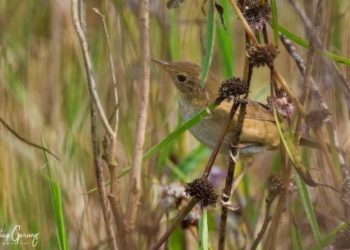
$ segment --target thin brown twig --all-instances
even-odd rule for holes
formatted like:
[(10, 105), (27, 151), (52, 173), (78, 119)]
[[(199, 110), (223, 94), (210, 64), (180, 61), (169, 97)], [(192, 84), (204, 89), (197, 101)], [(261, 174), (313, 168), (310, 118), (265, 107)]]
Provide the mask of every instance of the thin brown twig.
[(83, 54), (84, 64), (85, 66), (88, 83), (89, 90), (93, 101), (96, 106), (99, 115), (102, 121), (102, 123), (106, 131), (110, 136), (114, 136), (114, 132), (109, 123), (105, 113), (102, 106), (97, 90), (96, 83), (93, 71), (91, 56), (89, 52), (87, 39), (80, 20), (79, 15), (79, 3), (78, 5), (79, 0), (72, 0), (72, 16), (75, 29), (79, 39)]
[(266, 199), (266, 206), (265, 215), (264, 219), (263, 224), (258, 234), (251, 247), (251, 250), (255, 250), (259, 244), (263, 237), (266, 231), (271, 220), (271, 214), (270, 216), (271, 208), (273, 202), (279, 193), (281, 191), (279, 186), (277, 187), (273, 187), (271, 186), (275, 184), (270, 182), (268, 187), (269, 189), (269, 193), (267, 198)]
[(239, 103), (237, 102), (233, 102), (233, 104), (231, 108), (226, 123), (226, 127), (225, 125), (224, 129), (220, 135), (220, 136), (217, 141), (210, 157), (208, 161), (204, 171), (202, 175), (202, 178), (206, 179), (208, 178), (211, 171), (211, 169), (213, 165), (220, 150), (222, 144), (224, 140), (226, 133), (227, 133), (230, 126), (232, 120), (239, 106)]
[(127, 210), (126, 219), (127, 225), (129, 228), (131, 238), (135, 232), (135, 226), (141, 193), (141, 172), (144, 142), (145, 142), (145, 136), (149, 102), (150, 84), (150, 60), (151, 62), (150, 51), (149, 26), (149, 0), (144, 0), (140, 2), (140, 32), (141, 34), (140, 39), (142, 59), (142, 75), (141, 100), (139, 105), (137, 122), (136, 127), (136, 134), (134, 142), (134, 149), (132, 161), (132, 166), (130, 178), (130, 192)]
[(101, 19), (107, 43), (108, 48), (109, 62), (114, 93), (115, 101), (115, 108), (113, 113), (115, 118), (114, 136), (109, 138), (109, 146), (107, 158), (107, 162), (109, 169), (111, 181), (110, 182), (110, 193), (108, 196), (114, 217), (117, 226), (118, 236), (118, 243), (119, 247), (125, 247), (127, 242), (125, 236), (125, 226), (123, 222), (123, 211), (118, 190), (119, 190), (119, 183), (117, 175), (116, 147), (118, 131), (119, 123), (119, 97), (118, 86), (113, 58), (110, 36), (108, 30), (105, 16), (97, 8), (93, 8), (93, 10)]
[(44, 147), (32, 142), (28, 140), (22, 136), (17, 132), (1, 117), (0, 116), (0, 121), (3, 126), (12, 134), (19, 140), (28, 145), (38, 149), (42, 150), (46, 152), (52, 156), (57, 160), (59, 161), (60, 160), (59, 157), (50, 150)]
[(109, 63), (111, 72), (111, 76), (113, 85), (115, 102), (115, 107), (116, 107), (114, 111), (115, 115), (115, 125), (114, 132), (117, 136), (118, 132), (119, 118), (119, 97), (118, 84), (116, 76), (115, 64), (114, 63), (112, 49), (109, 32), (107, 27), (105, 15), (102, 14), (97, 8), (93, 8), (93, 10), (97, 15), (101, 17), (101, 19), (103, 26), (106, 39), (108, 47)]
[[(203, 172), (202, 177), (204, 179), (208, 179), (210, 173), (213, 165), (218, 154), (226, 134), (228, 130), (232, 120), (239, 106), (239, 102), (233, 102), (231, 109), (224, 128), (218, 139), (205, 168)], [(197, 204), (198, 200), (194, 198), (191, 199), (191, 200), (183, 210), (179, 212), (178, 216), (177, 216), (172, 224), (167, 230), (161, 237), (155, 245), (151, 247), (152, 250), (159, 249), (166, 241), (176, 228), (181, 222), (186, 215), (190, 212), (193, 207)], [(218, 98), (216, 101), (218, 105), (220, 104), (220, 100)]]
[[(248, 90), (244, 97), (243, 102), (237, 101), (240, 105), (240, 109), (236, 127), (235, 126), (235, 131), (231, 146), (230, 147), (230, 155), (228, 168), (226, 177), (225, 186), (222, 196), (222, 206), (220, 220), (219, 232), (218, 249), (220, 250), (224, 250), (225, 248), (226, 229), (228, 210), (227, 206), (224, 205), (229, 202), (231, 196), (231, 192), (234, 179), (234, 174), (236, 162), (236, 158), (238, 154), (239, 149), (238, 144), (239, 146), (240, 137), (242, 132), (244, 120), (246, 113), (247, 105), (246, 101), (248, 97), (250, 85), (252, 74), (252, 66), (249, 62), (249, 60), (246, 55), (245, 59), (245, 63), (243, 80), (248, 85)], [(250, 43), (249, 42), (249, 38), (246, 34), (246, 44)]]
[[(321, 51), (324, 51), (321, 39), (320, 39), (315, 31), (313, 26), (310, 20), (309, 19), (294, 0), (289, 0), (290, 3), (299, 17), (303, 24), (306, 30), (306, 33), (310, 36), (311, 40), (315, 43), (316, 48)], [(341, 83), (341, 85), (340, 85), (344, 92), (345, 97), (346, 97), (348, 101), (350, 98), (350, 87), (347, 82), (346, 79), (341, 73), (336, 65), (333, 61), (329, 61), (326, 57), (321, 57), (329, 69), (334, 73)]]
[(174, 231), (176, 228), (183, 220), (186, 216), (198, 202), (198, 200), (197, 199), (193, 197), (190, 201), (178, 214), (174, 220), (174, 221), (167, 230), (161, 237), (155, 245), (150, 248), (152, 250), (156, 250), (160, 248), (167, 240)]
[(109, 124), (100, 102), (96, 88), (95, 79), (92, 68), (91, 56), (88, 49), (88, 43), (86, 37), (86, 24), (84, 2), (77, 0), (72, 0), (72, 15), (74, 24), (82, 49), (88, 84), (90, 95), (91, 119), (91, 136), (94, 160), (95, 172), (99, 194), (100, 194), (101, 203), (108, 239), (110, 249), (118, 249), (114, 229), (114, 224), (112, 220), (112, 213), (109, 206), (106, 190), (104, 186), (104, 182), (103, 169), (99, 149), (100, 148), (98, 130), (98, 115), (101, 118), (107, 133), (111, 136), (115, 135)]
[[(340, 149), (339, 141), (338, 136), (335, 130), (335, 126), (331, 120), (326, 123), (327, 128), (329, 136), (333, 142), (342, 174), (343, 178), (343, 187), (344, 199), (346, 214), (346, 216), (350, 221), (350, 174), (345, 162), (343, 154)], [(295, 46), (293, 46), (292, 42), (283, 35), (280, 35), (280, 39), (287, 50), (296, 63), (301, 74), (305, 76), (305, 65), (301, 56), (296, 50)], [(310, 79), (311, 85), (311, 90), (313, 94), (317, 100), (320, 106), (326, 110), (329, 110), (328, 106), (323, 99), (321, 95), (318, 87), (316, 83), (313, 78)]]
[[(315, 56), (315, 52), (314, 41), (310, 40), (310, 47), (307, 54), (306, 64), (305, 68), (305, 72), (303, 82), (303, 89), (301, 99), (301, 101), (300, 101), (302, 105), (307, 106), (310, 95), (309, 94), (311, 85), (312, 75), (313, 65)], [(300, 143), (302, 128), (301, 130), (302, 121), (302, 117), (298, 115), (297, 122), (297, 123), (295, 131), (295, 136), (296, 144)], [(318, 12), (316, 10), (316, 14), (314, 22), (316, 25), (316, 20), (319, 16)], [(319, 27), (315, 25), (316, 30)]]
[[(296, 96), (294, 95), (286, 81), (283, 77), (277, 70), (273, 69), (274, 78), (278, 81), (281, 86), (288, 95), (292, 99), (294, 104), (295, 104), (299, 111), (305, 117), (307, 113), (304, 108), (301, 104)], [(258, 41), (254, 33), (247, 22), (237, 4), (234, 0), (230, 0), (230, 2), (233, 8), (238, 16), (240, 21), (245, 30), (246, 34), (254, 45), (258, 45)], [(272, 69), (270, 65), (269, 64), (269, 68)]]

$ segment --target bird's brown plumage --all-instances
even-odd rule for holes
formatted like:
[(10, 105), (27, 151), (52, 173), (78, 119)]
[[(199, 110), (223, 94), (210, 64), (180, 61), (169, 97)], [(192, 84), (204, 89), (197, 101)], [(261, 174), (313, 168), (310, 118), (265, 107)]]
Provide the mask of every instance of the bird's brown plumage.
[[(216, 76), (209, 72), (204, 89), (200, 85), (200, 77), (201, 67), (191, 62), (169, 62), (155, 61), (169, 74), (180, 94), (180, 115), (186, 120), (190, 118), (204, 108), (218, 97), (218, 92), (221, 85), (221, 81)], [(278, 147), (280, 143), (280, 137), (272, 113), (261, 103), (250, 100), (248, 100), (247, 111), (244, 122), (240, 142), (242, 149), (240, 150), (241, 154), (246, 154), (257, 153), (264, 149), (274, 149)], [(190, 129), (195, 138), (207, 146), (213, 148), (227, 120), (228, 115), (232, 105), (232, 101), (224, 101), (212, 111), (212, 113)], [(230, 146), (237, 121), (238, 112), (234, 117), (223, 143), (221, 150), (223, 152), (227, 152)]]

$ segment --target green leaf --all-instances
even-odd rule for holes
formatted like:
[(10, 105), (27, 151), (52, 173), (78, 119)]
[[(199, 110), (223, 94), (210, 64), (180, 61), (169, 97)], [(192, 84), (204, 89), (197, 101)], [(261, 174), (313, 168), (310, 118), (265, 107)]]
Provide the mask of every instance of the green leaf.
[(208, 250), (208, 228), (207, 213), (207, 209), (203, 208), (202, 210), (202, 214), (199, 223), (199, 231), (198, 235), (199, 247), (197, 247), (201, 250)]
[(289, 39), (295, 43), (305, 48), (307, 48), (309, 47), (309, 43), (299, 36), (291, 32), (287, 29), (281, 25), (278, 25), (278, 28), (279, 32), (286, 36)]
[(183, 182), (186, 183), (190, 182), (190, 180), (188, 176), (177, 166), (169, 159), (167, 159), (166, 162), (168, 168)]
[(278, 46), (279, 36), (278, 22), (277, 7), (276, 2), (275, 0), (271, 0), (270, 3), (271, 10), (272, 16), (272, 25), (274, 37), (274, 41), (276, 46)]
[(280, 121), (280, 119), (277, 113), (276, 109), (274, 109), (273, 113), (280, 136), (281, 139), (289, 157), (291, 160), (296, 170), (301, 176), (306, 183), (311, 186), (317, 186), (317, 183), (314, 182), (310, 174), (302, 163), (301, 156), (301, 155), (296, 146), (294, 140), (294, 138), (289, 131), (285, 127), (284, 121)]
[[(322, 248), (326, 248), (325, 247), (330, 245), (333, 242), (337, 235), (340, 231), (345, 229), (348, 227), (346, 223), (342, 222), (339, 225), (326, 235), (322, 236), (321, 241)], [(318, 244), (316, 243), (307, 248), (307, 249), (312, 250), (318, 250), (319, 248)]]
[(314, 211), (309, 195), (307, 188), (305, 184), (302, 180), (298, 173), (295, 173), (295, 178), (299, 195), (300, 198), (305, 212), (306, 212), (307, 218), (310, 224), (314, 237), (316, 240), (318, 247), (318, 249), (321, 249), (321, 238), (319, 229), (318, 225)]
[(213, 110), (216, 106), (216, 103), (211, 103), (213, 104), (209, 104), (207, 108), (199, 112), (191, 118), (177, 128), (171, 133), (168, 136), (161, 140), (161, 142), (154, 146), (145, 153), (143, 157), (143, 161), (147, 159), (156, 153), (160, 151), (168, 145), (173, 142), (183, 133), (190, 128), (196, 124), (209, 114), (209, 112)]
[(202, 65), (202, 70), (200, 76), (200, 82), (202, 87), (204, 87), (209, 70), (211, 64), (214, 46), (215, 36), (215, 17), (214, 2), (215, 1), (211, 0), (209, 1), (208, 14), (206, 28), (206, 50), (204, 58)]
[[(67, 250), (68, 248), (67, 240), (67, 236), (65, 228), (62, 200), (61, 191), (60, 187), (53, 179), (51, 171), (51, 168), (47, 154), (48, 153), (44, 150), (43, 150), (45, 162), (47, 169), (49, 188), (51, 195), (51, 199), (55, 217), (56, 222), (57, 238), (58, 236), (59, 245), (59, 249), (63, 250)], [(46, 148), (43, 138), (42, 141), (43, 148)]]
[[(309, 43), (299, 36), (289, 31), (284, 27), (280, 25), (278, 25), (278, 28), (279, 32), (283, 34), (289, 39), (295, 43), (305, 48), (309, 48)], [(330, 59), (340, 63), (345, 64), (350, 66), (350, 59), (325, 50), (323, 52), (324, 56), (325, 55)]]
[(301, 238), (300, 233), (297, 228), (293, 225), (291, 226), (292, 238), (292, 249), (295, 250), (301, 250), (303, 249), (302, 242)]
[(202, 160), (209, 154), (209, 150), (201, 144), (196, 148), (194, 149), (189, 153), (187, 155), (180, 163), (178, 166), (179, 169), (186, 175), (187, 175), (194, 171), (194, 169), (200, 162)]
[(233, 43), (232, 26), (233, 12), (229, 10), (228, 0), (221, 0), (221, 4), (224, 10), (222, 18), (223, 18), (226, 28), (222, 25), (217, 26), (217, 36), (218, 48), (220, 56), (223, 62), (224, 75), (228, 78), (233, 76), (234, 72), (233, 71), (234, 66), (233, 53)]

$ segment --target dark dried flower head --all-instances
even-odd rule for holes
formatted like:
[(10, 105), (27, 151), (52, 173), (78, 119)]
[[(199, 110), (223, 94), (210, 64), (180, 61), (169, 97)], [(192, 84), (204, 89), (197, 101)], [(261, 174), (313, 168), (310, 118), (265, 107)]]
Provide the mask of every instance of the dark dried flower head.
[(233, 77), (233, 78), (225, 80), (222, 84), (219, 90), (219, 98), (223, 100), (226, 99), (232, 99), (239, 96), (240, 95), (248, 93), (249, 90), (247, 85), (244, 81), (239, 78)]
[(317, 129), (321, 128), (322, 124), (330, 118), (331, 113), (327, 109), (321, 108), (322, 109), (317, 109), (310, 112), (309, 112), (305, 118), (306, 121), (308, 125)]
[(197, 198), (203, 207), (210, 206), (208, 205), (215, 207), (217, 201), (217, 197), (218, 197), (215, 193), (213, 186), (208, 180), (201, 178), (197, 178), (199, 179), (196, 179), (192, 182), (187, 184), (185, 191), (190, 196)]
[(248, 48), (247, 53), (248, 59), (249, 57), (250, 64), (256, 67), (265, 66), (265, 65), (272, 66), (273, 62), (276, 57), (278, 53), (277, 49), (276, 48), (273, 44), (259, 44), (257, 45), (253, 45)]
[(262, 0), (246, 0), (244, 1), (238, 1), (238, 5), (248, 23), (250, 24), (251, 28), (258, 32), (262, 31), (263, 26), (266, 19), (268, 19), (269, 12), (268, 1), (265, 1), (265, 5), (261, 4)]
[(268, 186), (269, 196), (274, 196), (279, 193), (282, 187), (283, 183), (282, 178), (280, 176), (276, 175), (272, 175), (271, 177), (270, 175), (268, 182)]

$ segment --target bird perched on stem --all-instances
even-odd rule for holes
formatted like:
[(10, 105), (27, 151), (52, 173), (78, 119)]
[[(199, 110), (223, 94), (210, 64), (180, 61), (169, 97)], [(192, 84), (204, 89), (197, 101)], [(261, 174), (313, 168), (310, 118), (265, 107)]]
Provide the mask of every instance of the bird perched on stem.
[[(153, 59), (153, 61), (169, 74), (170, 77), (179, 93), (180, 98), (179, 103), (180, 114), (184, 120), (188, 120), (198, 112), (206, 108), (211, 103), (215, 102), (219, 95), (219, 91), (222, 83), (215, 75), (209, 72), (204, 87), (201, 86), (200, 81), (201, 66), (187, 61), (173, 62), (167, 62)], [(254, 154), (267, 150), (274, 150), (278, 148), (280, 144), (280, 138), (277, 126), (273, 115), (266, 105), (252, 100), (248, 100), (246, 114), (240, 139), (240, 154), (248, 156)], [(190, 129), (191, 134), (199, 141), (210, 148), (214, 147), (222, 130), (226, 123), (232, 104), (232, 100), (226, 99), (219, 104), (209, 115), (191, 128)], [(228, 153), (233, 138), (239, 112), (237, 112), (234, 117), (231, 123), (220, 150), (223, 153)], [(300, 143), (308, 141), (304, 137)], [(314, 146), (312, 141), (309, 146)]]

